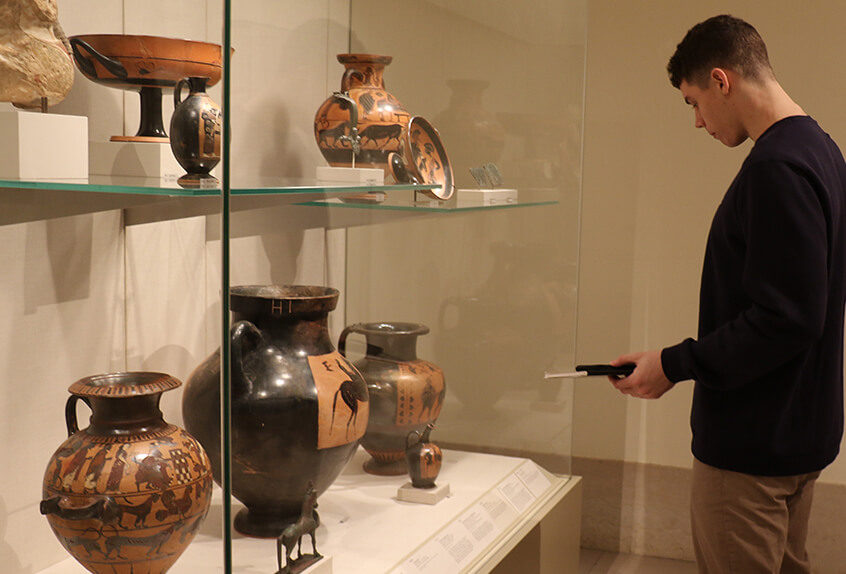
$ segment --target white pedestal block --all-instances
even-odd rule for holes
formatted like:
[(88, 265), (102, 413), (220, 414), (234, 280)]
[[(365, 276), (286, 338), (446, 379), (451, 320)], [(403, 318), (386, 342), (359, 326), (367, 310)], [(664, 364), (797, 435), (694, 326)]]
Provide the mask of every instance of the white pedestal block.
[(323, 556), (319, 561), (313, 564), (304, 570), (303, 570), (302, 574), (333, 574), (332, 556)]
[(518, 198), (518, 193), (516, 189), (505, 188), (485, 189), (457, 189), (457, 203), (458, 207), (469, 206), (503, 205), (516, 202)]
[(75, 179), (88, 177), (88, 117), (16, 111), (0, 111), (0, 177), (20, 179)]
[(397, 489), (397, 498), (402, 501), (434, 505), (449, 495), (450, 491), (449, 483), (436, 484), (435, 487), (426, 489), (413, 487), (412, 482), (408, 482)]
[(320, 182), (325, 182), (338, 184), (345, 183), (372, 185), (384, 185), (384, 171), (376, 168), (354, 168), (340, 167), (318, 166), (316, 169), (316, 179)]
[(90, 142), (91, 173), (98, 175), (128, 176), (172, 179), (177, 179), (186, 173), (176, 160), (168, 143), (110, 142)]

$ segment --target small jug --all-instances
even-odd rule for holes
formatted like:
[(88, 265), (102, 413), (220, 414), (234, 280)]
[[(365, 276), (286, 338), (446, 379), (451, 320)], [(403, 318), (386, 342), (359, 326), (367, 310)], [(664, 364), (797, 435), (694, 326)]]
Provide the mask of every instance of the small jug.
[[(409, 474), (412, 480), (412, 487), (426, 489), (435, 487), (435, 480), (439, 473), (442, 463), (442, 451), (438, 446), (430, 441), (429, 436), (435, 425), (428, 423), (422, 434), (418, 431), (412, 431), (406, 438), (407, 447), (405, 453)], [(417, 435), (417, 440), (412, 444), (407, 444), (413, 435)]]
[[(188, 77), (180, 80), (174, 88), (174, 109), (170, 126), (170, 144), (174, 155), (179, 163), (189, 174), (183, 178), (195, 180), (207, 175), (221, 160), (221, 112), (219, 106), (206, 94), (207, 77)], [(182, 88), (187, 84), (189, 88), (189, 96), (182, 100)]]

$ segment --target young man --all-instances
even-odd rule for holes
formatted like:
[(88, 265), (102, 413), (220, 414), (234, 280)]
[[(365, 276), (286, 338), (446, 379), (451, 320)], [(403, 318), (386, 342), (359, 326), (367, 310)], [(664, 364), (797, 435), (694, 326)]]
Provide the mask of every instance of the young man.
[(658, 398), (680, 380), (695, 380), (691, 419), (694, 461), (691, 512), (695, 552), (702, 572), (736, 574), (811, 572), (805, 546), (814, 480), (838, 454), (843, 428), (843, 334), (846, 291), (846, 164), (836, 144), (784, 91), (773, 74), (763, 40), (749, 23), (723, 14), (691, 28), (668, 63), (670, 80), (693, 110), (696, 128), (702, 128), (726, 146), (735, 147), (750, 137), (755, 143), (715, 214), (708, 239), (702, 274), (698, 337), (661, 350), (620, 356), (613, 364), (636, 363), (636, 369), (629, 377), (611, 380), (618, 390), (633, 397)]

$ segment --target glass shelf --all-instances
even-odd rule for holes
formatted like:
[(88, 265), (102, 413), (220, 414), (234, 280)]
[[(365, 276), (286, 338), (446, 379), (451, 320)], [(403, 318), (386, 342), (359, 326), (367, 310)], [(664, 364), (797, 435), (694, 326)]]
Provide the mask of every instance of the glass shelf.
[(79, 179), (23, 180), (5, 178), (0, 180), (0, 188), (12, 190), (48, 190), (119, 194), (129, 194), (163, 196), (183, 196), (187, 197), (220, 195), (219, 185), (214, 185), (210, 188), (188, 189), (181, 187), (175, 180), (160, 178), (151, 178), (119, 176), (92, 175), (87, 178)]
[(232, 196), (261, 195), (303, 194), (344, 193), (359, 193), (367, 191), (402, 191), (425, 190), (432, 189), (431, 185), (395, 184), (375, 185), (371, 184), (340, 182), (319, 182), (313, 179), (299, 178), (265, 177), (236, 178), (232, 180), (231, 191)]
[(337, 208), (346, 208), (372, 210), (407, 211), (439, 213), (446, 213), (465, 212), (535, 206), (554, 205), (559, 202), (552, 194), (526, 193), (515, 199), (505, 200), (491, 200), (487, 202), (468, 200), (456, 195), (448, 201), (442, 201), (425, 197), (415, 197), (410, 194), (384, 194), (378, 191), (354, 196), (338, 197), (302, 202), (295, 205)]
[[(179, 197), (200, 197), (220, 195), (220, 183), (212, 179), (197, 188), (182, 187), (175, 179), (120, 176), (92, 175), (84, 179), (61, 179), (39, 180), (0, 179), (0, 188), (16, 190), (35, 189), (103, 193), (151, 195)], [(423, 185), (401, 184), (378, 185), (355, 183), (318, 182), (314, 180), (276, 177), (254, 177), (233, 182), (231, 192), (232, 196), (251, 195), (314, 194), (356, 192), (375, 190), (386, 191), (431, 189), (432, 186)]]

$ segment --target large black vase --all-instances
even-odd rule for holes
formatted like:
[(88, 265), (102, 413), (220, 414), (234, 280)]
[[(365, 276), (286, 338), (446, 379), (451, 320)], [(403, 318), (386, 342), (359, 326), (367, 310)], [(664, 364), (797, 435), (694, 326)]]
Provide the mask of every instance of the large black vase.
[[(246, 507), (235, 517), (235, 528), (243, 534), (259, 537), (275, 537), (299, 517), (303, 495), (311, 482), (319, 496), (331, 485), (355, 451), (367, 427), (369, 403), (366, 384), (356, 369), (333, 347), (327, 328), (328, 313), (336, 307), (339, 292), (333, 288), (312, 286), (243, 286), (232, 288), (231, 370), (232, 492)], [(218, 350), (194, 371), (187, 382), (182, 404), (185, 427), (203, 444), (210, 456), (215, 480), (220, 481), (220, 358)]]

